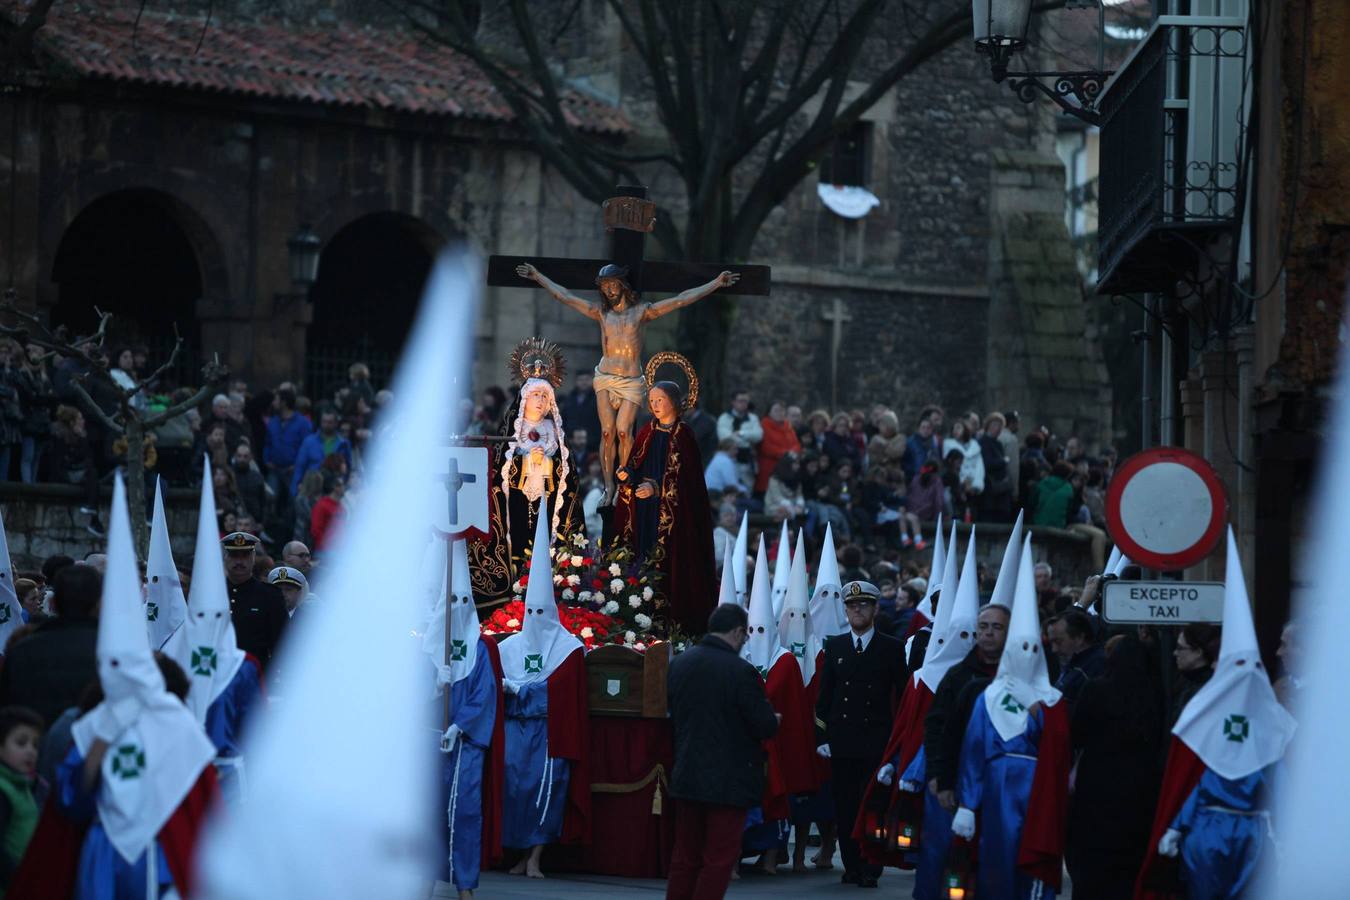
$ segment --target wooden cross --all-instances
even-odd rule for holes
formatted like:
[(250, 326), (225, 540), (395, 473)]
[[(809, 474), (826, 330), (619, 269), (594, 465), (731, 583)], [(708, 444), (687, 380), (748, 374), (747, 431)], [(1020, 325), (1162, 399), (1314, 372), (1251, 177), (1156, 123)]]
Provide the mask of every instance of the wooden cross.
[(835, 297), (827, 311), (822, 313), (822, 319), (831, 324), (830, 388), (831, 392), (831, 409), (838, 409), (837, 393), (838, 383), (838, 357), (842, 345), (843, 325), (852, 320), (842, 299)]
[(447, 473), (438, 479), (445, 483), (448, 496), (448, 502), (449, 522), (452, 527), (459, 525), (458, 502), (458, 494), (465, 484), (470, 484), (476, 482), (476, 475), (471, 473), (461, 473), (458, 469), (458, 460), (452, 456), (448, 463)]
[(615, 196), (602, 206), (606, 226), (611, 233), (611, 257), (607, 259), (585, 259), (491, 255), (488, 261), (487, 285), (502, 287), (538, 288), (535, 282), (516, 274), (515, 267), (529, 262), (559, 285), (574, 290), (598, 290), (594, 279), (604, 265), (612, 262), (628, 268), (628, 284), (639, 293), (676, 293), (710, 281), (723, 271), (738, 273), (741, 277), (736, 285), (719, 289), (718, 294), (769, 295), (771, 267), (759, 265), (731, 265), (713, 262), (647, 261), (644, 256), (645, 235), (654, 229), (656, 206), (645, 199), (647, 191), (644, 186), (618, 185)]

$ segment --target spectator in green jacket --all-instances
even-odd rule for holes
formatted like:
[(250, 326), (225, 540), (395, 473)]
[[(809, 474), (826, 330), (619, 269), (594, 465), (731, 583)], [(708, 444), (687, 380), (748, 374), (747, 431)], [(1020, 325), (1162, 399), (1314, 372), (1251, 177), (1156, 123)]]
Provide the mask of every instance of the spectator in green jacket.
[(1069, 480), (1072, 474), (1072, 467), (1067, 461), (1059, 460), (1054, 463), (1050, 475), (1037, 483), (1032, 496), (1033, 524), (1063, 528), (1067, 526), (1074, 489)]

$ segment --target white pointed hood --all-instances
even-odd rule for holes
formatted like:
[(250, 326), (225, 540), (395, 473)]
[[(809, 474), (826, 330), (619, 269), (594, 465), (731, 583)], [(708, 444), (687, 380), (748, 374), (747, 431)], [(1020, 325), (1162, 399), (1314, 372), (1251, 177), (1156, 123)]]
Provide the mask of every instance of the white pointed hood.
[(1111, 568), (1110, 574), (1121, 577), (1125, 568), (1132, 565), (1132, 561), (1122, 553), (1117, 560), (1113, 568)]
[(1107, 561), (1102, 573), (1103, 576), (1115, 574), (1116, 567), (1122, 555), (1121, 551), (1118, 545), (1113, 545)]
[[(953, 599), (958, 579), (958, 545), (956, 531), (956, 524), (953, 520), (950, 526), (950, 536), (947, 542), (943, 568), (938, 582), (935, 586), (930, 583), (929, 615), (931, 621), (936, 621), (941, 615), (940, 607)], [(940, 597), (933, 596), (940, 593)], [(932, 633), (936, 633), (935, 627)]]
[(788, 579), (792, 562), (792, 557), (787, 524), (785, 520), (782, 524), (775, 562), (772, 586), (772, 598), (775, 621), (781, 619), (784, 602), (788, 588)]
[(96, 649), (98, 670), (105, 700), (74, 723), (71, 735), (80, 753), (87, 756), (98, 734), (108, 735), (112, 705), (136, 707), (135, 718), (115, 735), (103, 760), (97, 798), (99, 819), (116, 851), (129, 863), (135, 862), (158, 833), (215, 755), (215, 747), (179, 699), (167, 691), (146, 634), (137, 562), (132, 543), (125, 490), (120, 474), (116, 475), (109, 524), (106, 575), (103, 584)]
[(192, 685), (186, 702), (199, 722), (204, 723), (210, 706), (230, 684), (245, 660), (245, 653), (239, 649), (232, 620), (220, 545), (209, 457), (203, 457), (204, 469), (187, 619), (185, 630), (187, 660), (183, 667)]
[(783, 608), (778, 619), (778, 633), (781, 646), (796, 658), (802, 673), (804, 684), (809, 684), (814, 677), (816, 656), (820, 643), (812, 635), (804, 541), (799, 529), (795, 550), (790, 562)]
[(145, 613), (151, 646), (174, 659), (186, 671), (188, 662), (186, 629), (187, 609), (179, 574), (173, 557), (163, 500), (162, 479), (157, 478), (146, 572), (146, 596)]
[(774, 663), (787, 652), (779, 642), (777, 624), (773, 617), (772, 608), (771, 585), (763, 536), (759, 538), (754, 578), (751, 587), (748, 621), (748, 639), (741, 654), (766, 678)]
[(14, 586), (14, 580), (7, 540), (3, 522), (3, 516), (0, 516), (0, 655), (3, 655), (7, 643), (12, 634), (22, 625), (21, 608)]
[(1224, 612), (1220, 653), (1213, 676), (1191, 698), (1171, 731), (1202, 759), (1207, 767), (1226, 779), (1239, 779), (1281, 759), (1295, 731), (1295, 721), (1277, 700), (1259, 653), (1244, 577), (1231, 527), (1228, 533)]
[(735, 556), (736, 541), (729, 537), (724, 552), (723, 565), (719, 590), (719, 604), (729, 604), (740, 605), (736, 586), (734, 570), (736, 565)]
[(445, 854), (429, 837), (438, 815), (439, 766), (431, 729), (440, 730), (439, 709), (426, 702), (427, 664), (409, 630), (424, 616), (425, 601), (416, 590), (392, 591), (373, 608), (369, 587), (372, 572), (417, 573), (428, 527), (447, 501), (441, 474), (452, 414), (467, 387), (481, 270), (468, 254), (445, 253), (433, 268), (421, 310), (399, 365), (383, 427), (368, 448), (365, 484), (326, 563), (324, 602), (290, 627), (277, 662), (287, 674), (287, 697), (255, 715), (244, 740), (250, 791), (247, 804), (220, 810), (198, 846), (198, 884), (193, 895), (211, 900), (261, 900), (279, 897), (322, 897), (326, 900), (410, 900), (427, 896), (427, 874)]
[(1023, 541), (1023, 511), (1019, 511), (1018, 516), (1008, 540), (989, 604), (1003, 606), (1011, 611), (1019, 572), (1019, 564)]
[[(475, 667), (479, 647), (481, 631), (471, 587), (467, 545), (464, 540), (456, 540), (453, 547), (454, 561), (451, 590), (448, 595), (442, 590), (425, 628), (422, 648), (435, 668), (444, 663), (450, 667), (452, 684), (469, 676)], [(447, 660), (445, 644), (446, 636), (447, 605), (450, 619), (450, 652)], [(441, 584), (445, 584), (445, 570), (443, 566)], [(441, 560), (446, 560), (443, 549), (438, 555)], [(445, 540), (435, 539), (444, 546)]]
[(932, 596), (940, 587), (946, 563), (946, 546), (943, 533), (941, 512), (939, 512), (935, 526), (934, 550), (924, 595), (916, 608), (918, 612), (931, 622), (935, 617), (935, 612)]
[(1026, 535), (1018, 564), (1018, 575), (1006, 642), (995, 677), (984, 692), (984, 701), (992, 723), (1004, 741), (1010, 740), (1024, 732), (1029, 709), (1037, 702), (1051, 707), (1061, 699), (1061, 692), (1051, 686), (1042, 643), (1035, 585), (1031, 535)]
[(926, 650), (924, 662), (916, 675), (935, 695), (942, 679), (949, 670), (967, 656), (974, 645), (979, 604), (975, 541), (975, 528), (972, 527), (961, 574), (955, 591), (944, 591), (943, 601), (939, 606), (931, 638)]
[(748, 511), (743, 516), (738, 532), (734, 549), (733, 570), (737, 601), (743, 608), (748, 608), (749, 598), (747, 588), (748, 527)]
[(546, 498), (541, 498), (527, 585), (521, 631), (504, 639), (499, 646), (505, 681), (518, 688), (531, 682), (547, 680), (571, 653), (583, 647), (583, 643), (562, 626), (553, 589), (553, 576), (551, 564), (552, 548), (544, 503)]
[(842, 602), (842, 587), (831, 527), (827, 525), (821, 553), (815, 586), (810, 602), (811, 628), (814, 635), (821, 640), (848, 631), (849, 627)]

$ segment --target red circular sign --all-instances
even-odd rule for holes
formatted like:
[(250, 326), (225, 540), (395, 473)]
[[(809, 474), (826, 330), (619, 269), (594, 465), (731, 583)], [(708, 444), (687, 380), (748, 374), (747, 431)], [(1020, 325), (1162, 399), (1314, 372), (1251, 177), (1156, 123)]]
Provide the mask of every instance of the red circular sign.
[(1106, 497), (1106, 519), (1112, 539), (1129, 560), (1144, 567), (1168, 571), (1184, 569), (1198, 563), (1211, 553), (1222, 534), (1227, 520), (1227, 495), (1218, 473), (1203, 457), (1179, 447), (1157, 447), (1135, 454), (1122, 463), (1112, 478)]

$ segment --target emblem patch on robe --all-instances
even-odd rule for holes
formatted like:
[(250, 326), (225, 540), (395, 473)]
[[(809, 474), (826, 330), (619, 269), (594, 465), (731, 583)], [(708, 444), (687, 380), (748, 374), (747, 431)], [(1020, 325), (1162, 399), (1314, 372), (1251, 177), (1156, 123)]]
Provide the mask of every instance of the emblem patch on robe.
[(542, 673), (543, 659), (542, 654), (527, 654), (524, 658), (524, 668), (526, 673)]
[(1223, 724), (1223, 733), (1227, 740), (1239, 743), (1243, 742), (1249, 737), (1250, 726), (1248, 717), (1238, 714), (1234, 714), (1227, 717)]
[(452, 661), (457, 661), (465, 659), (467, 655), (467, 643), (463, 640), (451, 640), (451, 657)]
[(791, 643), (791, 652), (793, 656), (799, 658), (799, 659), (804, 657), (805, 645), (803, 642), (794, 642)]
[(1005, 693), (1001, 699), (1000, 704), (1003, 709), (1011, 713), (1020, 713), (1026, 708), (1021, 704), (1009, 693)]
[(153, 622), (157, 620), (159, 612), (158, 604), (149, 601), (146, 605), (146, 615), (147, 621)]
[(206, 646), (196, 647), (192, 652), (190, 660), (194, 675), (209, 677), (215, 672), (218, 662), (216, 651), (212, 647)]
[(111, 771), (114, 776), (124, 781), (140, 777), (146, 765), (144, 750), (135, 744), (123, 744), (116, 748), (111, 764)]
[(0, 604), (0, 624), (5, 624), (9, 622), (12, 616), (12, 610), (8, 604)]

